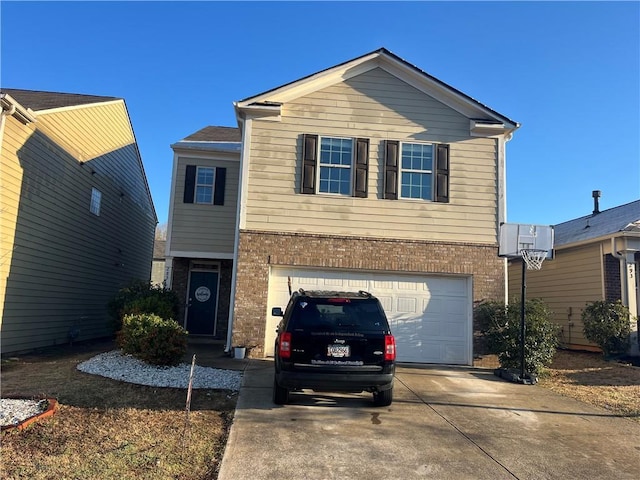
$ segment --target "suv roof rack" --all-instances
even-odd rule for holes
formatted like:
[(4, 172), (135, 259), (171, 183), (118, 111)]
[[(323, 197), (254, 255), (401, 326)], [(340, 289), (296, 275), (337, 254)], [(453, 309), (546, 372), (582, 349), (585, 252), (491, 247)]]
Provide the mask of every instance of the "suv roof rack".
[(307, 291), (301, 288), (297, 291), (301, 295), (311, 297), (344, 297), (353, 298), (357, 297), (372, 298), (373, 296), (371, 293), (361, 290), (357, 292), (349, 291), (338, 291), (316, 290), (311, 290)]

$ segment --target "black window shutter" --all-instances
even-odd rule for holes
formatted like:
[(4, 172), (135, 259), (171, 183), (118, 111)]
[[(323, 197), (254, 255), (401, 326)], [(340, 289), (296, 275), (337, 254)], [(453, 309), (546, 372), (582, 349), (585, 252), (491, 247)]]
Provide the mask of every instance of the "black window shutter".
[(301, 194), (314, 194), (315, 192), (317, 161), (317, 156), (318, 136), (310, 134), (303, 134), (302, 155)]
[(449, 203), (449, 145), (445, 144), (438, 144), (436, 147), (436, 166), (435, 201), (438, 202)]
[(368, 193), (368, 175), (369, 153), (369, 139), (359, 138), (356, 141), (356, 155), (355, 162), (354, 183), (353, 196), (355, 197), (366, 198)]
[(214, 194), (213, 205), (224, 205), (225, 186), (226, 180), (226, 168), (216, 167), (215, 172), (215, 177)]
[(399, 142), (397, 141), (385, 140), (384, 143), (385, 158), (384, 163), (384, 199), (398, 200), (398, 182)]
[(186, 169), (184, 191), (184, 203), (194, 203), (195, 184), (196, 176), (196, 165), (187, 165)]

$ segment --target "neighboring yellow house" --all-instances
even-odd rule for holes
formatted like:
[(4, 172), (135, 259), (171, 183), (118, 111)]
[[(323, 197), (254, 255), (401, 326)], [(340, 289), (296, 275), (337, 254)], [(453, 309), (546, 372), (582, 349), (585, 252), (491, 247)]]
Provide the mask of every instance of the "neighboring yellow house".
[[(555, 258), (544, 262), (540, 271), (528, 270), (526, 274), (527, 298), (542, 298), (550, 307), (554, 315), (554, 320), (561, 328), (561, 344), (572, 349), (595, 350), (599, 349), (584, 337), (581, 314), (587, 303), (604, 300), (613, 301), (621, 300), (630, 310), (634, 317), (639, 316), (638, 280), (637, 276), (640, 257), (640, 200), (599, 212), (597, 201), (592, 214), (559, 224), (554, 227), (555, 241)], [(521, 299), (521, 262), (517, 260), (509, 262), (509, 299)], [(638, 351), (637, 322), (632, 318), (632, 354)]]
[(106, 305), (119, 288), (134, 279), (148, 280), (150, 276), (154, 231), (157, 220), (142, 163), (124, 100), (110, 97), (11, 89), (2, 89), (0, 93), (0, 272), (1, 350), (4, 354), (75, 341), (103, 337), (111, 334)]
[(383, 48), (301, 79), (234, 103), (239, 128), (208, 127), (171, 146), (175, 149), (167, 243), (168, 283), (186, 300), (185, 325), (196, 325), (200, 334), (226, 339), (228, 349), (234, 344), (252, 345), (252, 356), (272, 356), (278, 318), (270, 316), (272, 306), (286, 307), (289, 281), (294, 289), (367, 290), (380, 298), (397, 339), (399, 361), (462, 364), (473, 363), (473, 303), (480, 300), (505, 298), (506, 264), (498, 255), (498, 228), (505, 219), (505, 148), (519, 124), (437, 79)]

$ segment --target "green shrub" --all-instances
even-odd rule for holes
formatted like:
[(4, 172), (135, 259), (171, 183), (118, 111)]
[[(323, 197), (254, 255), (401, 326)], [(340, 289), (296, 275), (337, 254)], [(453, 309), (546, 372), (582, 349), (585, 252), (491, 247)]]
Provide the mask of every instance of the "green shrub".
[[(520, 356), (520, 346), (521, 302), (506, 305), (501, 302), (486, 302), (477, 306), (475, 310), (476, 321), (487, 338), (487, 344), (491, 353), (497, 354), (501, 367), (507, 369), (519, 369), (521, 365)], [(525, 345), (525, 371), (536, 375), (551, 364), (558, 344), (558, 327), (551, 322), (552, 313), (546, 304), (540, 299), (532, 299), (525, 302), (525, 322), (526, 326)]]
[(149, 282), (135, 281), (121, 289), (111, 300), (108, 305), (108, 311), (116, 330), (119, 330), (122, 326), (122, 321), (125, 315), (134, 314), (150, 313), (155, 314), (165, 319), (177, 319), (179, 314), (180, 301), (176, 293), (163, 287), (152, 286)]
[(178, 364), (186, 352), (187, 344), (187, 331), (173, 320), (169, 319), (164, 319), (154, 314), (143, 313), (136, 315), (126, 315), (123, 319), (122, 330), (118, 332), (118, 343), (123, 352), (134, 356), (148, 363), (159, 365), (174, 365)]
[(631, 332), (630, 315), (629, 309), (620, 302), (595, 301), (587, 305), (582, 313), (583, 329), (586, 338), (600, 347), (606, 357), (621, 355), (627, 353), (630, 347), (630, 336)]
[[(126, 303), (123, 308), (121, 316), (145, 314), (154, 314), (164, 319), (177, 319), (177, 313), (175, 304), (170, 297), (163, 292), (155, 291), (152, 295), (136, 298)], [(166, 292), (170, 293), (174, 292)]]

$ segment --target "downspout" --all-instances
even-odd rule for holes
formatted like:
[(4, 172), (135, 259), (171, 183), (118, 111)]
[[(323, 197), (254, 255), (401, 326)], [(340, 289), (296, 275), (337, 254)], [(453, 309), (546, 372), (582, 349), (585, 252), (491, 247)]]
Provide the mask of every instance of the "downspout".
[(12, 103), (7, 110), (4, 105), (1, 107), (0, 120), (0, 155), (2, 152), (3, 139), (4, 135), (5, 121), (6, 117), (11, 116), (16, 112), (16, 106)]
[[(513, 131), (511, 131), (503, 136), (498, 137), (498, 186), (499, 190), (498, 195), (498, 230), (499, 232), (500, 225), (507, 222), (507, 199), (506, 176), (506, 143), (512, 139), (513, 135)], [(503, 262), (503, 275), (504, 283), (503, 287), (504, 295), (504, 303), (508, 305), (508, 260), (506, 257)]]
[(247, 121), (238, 114), (238, 120), (241, 124), (242, 132), (242, 144), (240, 158), (238, 188), (235, 234), (230, 298), (230, 305), (228, 321), (226, 345), (225, 346), (225, 353), (230, 353), (232, 349), (232, 341), (235, 307), (236, 288), (238, 264), (240, 228), (244, 225), (243, 219), (244, 214), (244, 210), (243, 206), (245, 189), (243, 187), (246, 177), (245, 169), (247, 164), (247, 158), (245, 158), (249, 149), (250, 126), (247, 125)]

